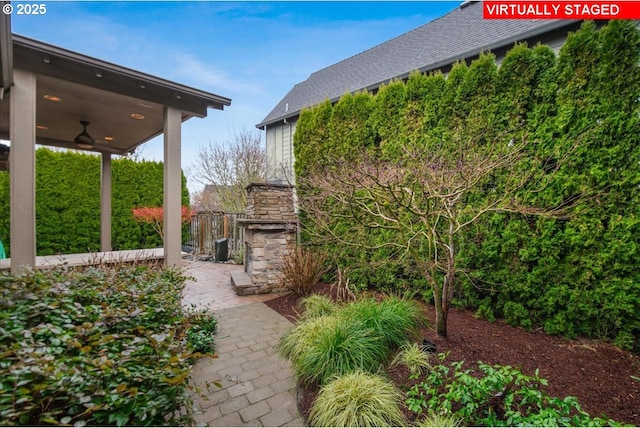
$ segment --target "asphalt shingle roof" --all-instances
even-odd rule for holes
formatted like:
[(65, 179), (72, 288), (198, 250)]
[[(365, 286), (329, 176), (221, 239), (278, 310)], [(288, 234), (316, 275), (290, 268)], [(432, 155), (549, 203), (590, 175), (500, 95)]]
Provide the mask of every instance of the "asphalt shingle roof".
[(576, 21), (548, 20), (484, 20), (482, 14), (482, 2), (472, 2), (453, 10), (444, 16), (402, 35), (328, 67), (312, 73), (307, 80), (294, 86), (257, 127), (274, 123), (286, 118), (297, 116), (302, 109), (319, 103), (327, 99), (334, 101), (346, 93), (365, 89), (370, 90), (378, 87), (382, 84), (394, 79), (407, 77), (413, 70), (426, 71), (438, 69), (459, 60), (475, 56), (480, 52), (512, 45), (517, 41), (536, 36), (555, 29), (569, 25)]

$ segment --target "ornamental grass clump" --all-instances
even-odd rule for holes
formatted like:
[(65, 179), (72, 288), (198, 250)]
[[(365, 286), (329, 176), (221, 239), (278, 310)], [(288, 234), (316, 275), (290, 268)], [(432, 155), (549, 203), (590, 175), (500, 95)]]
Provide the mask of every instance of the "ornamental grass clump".
[(417, 427), (433, 428), (440, 427), (444, 428), (451, 427), (458, 427), (463, 424), (463, 420), (459, 418), (452, 415), (444, 415), (435, 413), (431, 413), (419, 420)]
[(392, 298), (379, 302), (372, 299), (349, 303), (343, 306), (336, 306), (323, 297), (307, 298), (303, 303), (310, 313), (302, 318), (280, 341), (278, 349), (281, 356), (291, 361), (294, 372), (302, 383), (324, 385), (332, 376), (351, 373), (357, 370), (373, 373), (377, 372), (388, 362), (399, 347), (418, 332), (420, 327), (425, 324), (425, 319), (418, 306), (410, 301)]
[(309, 295), (313, 287), (327, 270), (325, 264), (326, 256), (298, 246), (287, 253), (284, 257), (282, 264), (282, 283), (285, 289), (296, 295), (303, 296)]
[(90, 268), (78, 271), (64, 267), (51, 271), (40, 271), (18, 276), (0, 274), (0, 407), (0, 425), (177, 425), (191, 422), (177, 418), (181, 409), (190, 409), (187, 385), (193, 357), (184, 336), (188, 323), (182, 312), (180, 300), (185, 278), (177, 271), (122, 264), (110, 267)]
[(361, 323), (334, 316), (326, 316), (310, 319), (297, 325), (291, 332), (283, 337), (279, 346), (280, 355), (290, 360), (297, 377), (303, 383), (315, 383), (321, 385), (325, 384), (333, 375), (350, 373), (358, 369), (366, 371), (376, 371), (385, 360), (387, 351), (383, 339)]
[(392, 367), (400, 365), (404, 365), (409, 371), (412, 377), (418, 377), (424, 373), (428, 372), (431, 368), (431, 362), (428, 354), (421, 349), (419, 345), (415, 343), (405, 343), (400, 349), (391, 363)]
[(327, 329), (332, 330), (337, 322), (337, 318), (330, 316), (324, 316), (322, 317), (312, 318), (299, 322), (287, 333), (281, 338), (278, 344), (278, 352), (281, 357), (289, 360), (292, 364), (296, 372), (298, 372), (297, 367), (301, 358), (309, 352), (309, 349), (315, 346), (322, 331)]
[(348, 304), (340, 312), (340, 316), (349, 319), (358, 320), (375, 331), (375, 334), (382, 336), (390, 352), (397, 350), (406, 342), (417, 338), (421, 327), (426, 326), (427, 320), (418, 304), (414, 301), (393, 297), (389, 297), (381, 301), (370, 298)]
[(328, 297), (317, 294), (313, 294), (301, 300), (300, 305), (304, 311), (302, 315), (303, 319), (315, 318), (327, 315), (332, 315), (337, 310), (338, 306), (331, 301)]
[(406, 421), (400, 409), (402, 394), (391, 382), (379, 376), (359, 371), (336, 377), (321, 390), (312, 406), (309, 418), (312, 426), (360, 427), (406, 426)]

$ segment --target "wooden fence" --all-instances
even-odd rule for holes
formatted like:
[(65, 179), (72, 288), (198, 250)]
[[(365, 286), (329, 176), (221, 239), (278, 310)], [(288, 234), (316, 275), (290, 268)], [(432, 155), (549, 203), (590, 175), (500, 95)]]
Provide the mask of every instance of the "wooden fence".
[(188, 239), (186, 244), (187, 248), (195, 254), (202, 254), (215, 255), (215, 241), (224, 238), (228, 239), (228, 252), (230, 258), (242, 253), (244, 242), (244, 230), (237, 220), (245, 217), (245, 213), (230, 214), (208, 213), (200, 213), (192, 215), (190, 224)]

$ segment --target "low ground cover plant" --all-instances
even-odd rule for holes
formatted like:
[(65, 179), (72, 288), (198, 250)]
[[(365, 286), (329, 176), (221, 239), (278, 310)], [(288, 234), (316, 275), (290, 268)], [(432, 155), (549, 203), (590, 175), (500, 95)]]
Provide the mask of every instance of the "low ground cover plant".
[[(40, 271), (19, 276), (0, 274), (0, 425), (176, 425), (180, 423), (180, 409), (188, 409), (189, 395), (187, 382), (194, 355), (187, 344), (186, 333), (190, 326), (187, 316), (182, 313), (180, 300), (185, 278), (177, 271), (141, 266), (120, 265), (109, 268), (105, 266), (74, 270), (64, 267), (48, 272)], [(195, 324), (203, 320), (205, 328), (211, 328), (212, 320), (203, 317), (190, 320)]]
[(424, 414), (428, 415), (427, 420), (434, 417), (450, 418), (471, 426), (620, 426), (616, 422), (604, 417), (592, 417), (582, 410), (576, 397), (557, 398), (549, 396), (539, 389), (547, 384), (547, 380), (540, 377), (537, 371), (533, 376), (527, 376), (517, 369), (509, 366), (489, 365), (478, 361), (477, 366), (481, 376), (473, 375), (470, 369), (463, 370), (463, 362), (444, 363), (445, 355), (439, 354), (440, 364), (434, 366), (425, 379), (408, 390), (406, 403), (409, 409), (418, 414), (419, 418)]
[(215, 334), (217, 330), (217, 320), (214, 315), (206, 310), (202, 310), (198, 312), (188, 314), (188, 320), (191, 325), (187, 330), (187, 338), (189, 346), (193, 352), (205, 354), (213, 354), (215, 350)]
[[(338, 307), (330, 314), (318, 310), (319, 316), (306, 316), (282, 338), (279, 344), (279, 352), (282, 357), (291, 361), (294, 372), (301, 383), (324, 385), (334, 376), (352, 373), (358, 370), (371, 373), (375, 373), (392, 358), (397, 349), (408, 340), (416, 337), (420, 328), (425, 325), (426, 319), (415, 302), (394, 297), (390, 297), (379, 302), (373, 299), (364, 299)], [(326, 302), (320, 303), (321, 299), (305, 301), (310, 302), (310, 306), (314, 311), (320, 307), (326, 308)]]

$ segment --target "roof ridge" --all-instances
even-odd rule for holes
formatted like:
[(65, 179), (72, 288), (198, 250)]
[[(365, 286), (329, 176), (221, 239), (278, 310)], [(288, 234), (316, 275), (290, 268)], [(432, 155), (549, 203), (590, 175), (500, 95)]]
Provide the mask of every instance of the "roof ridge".
[[(423, 28), (424, 26), (432, 24), (437, 21), (443, 19), (455, 11), (460, 9), (461, 5), (466, 2), (475, 3), (481, 3), (480, 1), (474, 0), (463, 0), (461, 4), (457, 6), (453, 9), (448, 12), (444, 15), (435, 18), (411, 30), (405, 32), (399, 35), (373, 46), (358, 53), (352, 55), (348, 57), (337, 62), (315, 71), (310, 74), (308, 78), (325, 70), (330, 68), (335, 67), (343, 63), (351, 60), (356, 57), (361, 56), (379, 47), (392, 42), (398, 39), (406, 36)], [(300, 82), (293, 86), (296, 86), (304, 82)]]
[(514, 42), (527, 40), (531, 42), (551, 40), (559, 35), (556, 30), (573, 25), (578, 21), (548, 20), (484, 20), (482, 13), (482, 2), (473, 0), (459, 5), (445, 14), (409, 31), (312, 73), (306, 79), (294, 85), (256, 127), (261, 128), (287, 118), (294, 118), (305, 108), (319, 103), (327, 99), (334, 101), (346, 93), (374, 89), (386, 82), (400, 78), (406, 78), (411, 71), (418, 70), (422, 72), (443, 68), (460, 59), (468, 59), (484, 51), (498, 49), (508, 49)]

